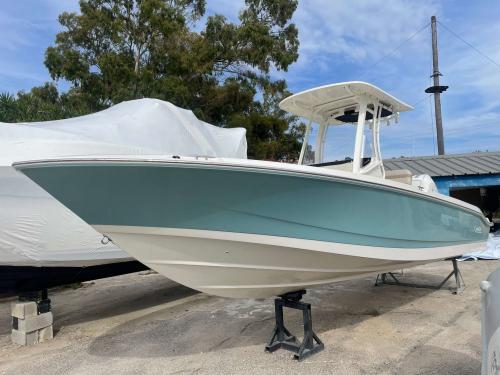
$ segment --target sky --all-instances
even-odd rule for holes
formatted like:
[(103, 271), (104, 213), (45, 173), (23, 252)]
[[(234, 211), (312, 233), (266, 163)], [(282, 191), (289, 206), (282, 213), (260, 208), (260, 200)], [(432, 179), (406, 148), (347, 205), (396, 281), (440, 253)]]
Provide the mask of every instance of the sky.
[[(321, 85), (343, 81), (360, 80), (375, 84), (405, 102), (415, 107), (414, 111), (401, 114), (399, 123), (381, 129), (382, 157), (429, 155), (437, 154), (433, 116), (433, 101), (424, 91), (430, 85), (431, 53), (430, 17), (435, 14), (438, 19), (439, 65), (442, 75), (441, 84), (451, 86), (442, 96), (443, 121), (446, 153), (461, 153), (477, 151), (500, 151), (500, 29), (497, 16), (500, 12), (500, 2), (496, 0), (470, 1), (466, 0), (299, 0), (299, 6), (292, 19), (299, 29), (300, 57), (286, 72), (274, 70), (273, 77), (286, 79), (290, 90), (295, 92)], [(54, 43), (56, 33), (62, 31), (56, 17), (64, 11), (79, 11), (78, 0), (24, 0), (15, 2), (3, 2), (0, 14), (0, 92), (16, 93), (51, 80), (43, 62), (45, 49)], [(207, 15), (221, 14), (236, 23), (244, 0), (207, 0)], [(476, 49), (470, 47), (451, 33), (446, 28), (451, 30)], [(64, 90), (68, 85), (59, 81), (59, 87)], [(487, 56), (498, 64), (493, 63), (482, 55)]]

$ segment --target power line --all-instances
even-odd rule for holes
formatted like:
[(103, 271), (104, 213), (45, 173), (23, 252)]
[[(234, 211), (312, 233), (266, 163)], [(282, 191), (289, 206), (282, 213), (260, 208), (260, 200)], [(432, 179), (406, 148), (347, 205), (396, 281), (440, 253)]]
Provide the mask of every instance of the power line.
[(363, 76), (370, 71), (381, 62), (386, 58), (391, 55), (398, 50), (404, 45), (419, 34), (428, 27), (429, 27), (430, 23), (430, 22), (423, 27), (417, 31), (412, 34), (392, 50), (387, 53), (384, 55), (378, 60), (373, 64), (362, 72), (359, 77)]
[(412, 107), (416, 108), (418, 105), (428, 98), (431, 94), (428, 94), (416, 102), (412, 104)]
[[(451, 129), (447, 130), (447, 134), (451, 134), (453, 136), (459, 136), (463, 133), (470, 131), (477, 131), (476, 125), (480, 125), (484, 127), (486, 131), (489, 125), (493, 126), (497, 126), (499, 122), (493, 121), (485, 121), (483, 122), (479, 122), (472, 125), (468, 125), (464, 127)], [(435, 152), (435, 135), (430, 136), (423, 130), (425, 132), (419, 133), (418, 131), (413, 134), (391, 135), (391, 139), (410, 139), (416, 136), (421, 139), (424, 138), (433, 138), (434, 150)]]
[(481, 51), (473, 45), (472, 44), (468, 42), (440, 21), (437, 21), (441, 26), (458, 39), (471, 48), (479, 54), (488, 60), (493, 64), (500, 68), (500, 64)]

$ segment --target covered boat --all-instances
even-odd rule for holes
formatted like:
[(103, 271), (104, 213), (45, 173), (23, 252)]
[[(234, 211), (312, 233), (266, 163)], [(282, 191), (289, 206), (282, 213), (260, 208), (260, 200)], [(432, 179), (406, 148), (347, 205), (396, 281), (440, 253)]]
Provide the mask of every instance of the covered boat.
[(72, 156), (120, 154), (124, 155), (161, 154), (204, 155), (214, 157), (246, 157), (245, 129), (222, 129), (199, 121), (192, 112), (177, 107), (168, 102), (152, 99), (142, 99), (122, 103), (100, 112), (86, 116), (56, 121), (14, 124), (0, 123), (0, 292), (18, 292), (41, 289), (52, 286), (140, 270), (147, 268), (100, 234), (29, 179), (11, 167), (12, 162), (28, 159), (68, 157)]

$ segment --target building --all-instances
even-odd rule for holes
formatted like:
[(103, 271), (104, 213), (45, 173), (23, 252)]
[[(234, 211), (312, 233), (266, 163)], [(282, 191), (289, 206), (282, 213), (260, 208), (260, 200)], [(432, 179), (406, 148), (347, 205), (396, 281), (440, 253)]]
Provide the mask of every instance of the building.
[(384, 165), (387, 170), (397, 170), (406, 169), (411, 171), (413, 175), (424, 174), (430, 175), (436, 184), (439, 192), (470, 203), (481, 208), (486, 215), (500, 221), (500, 152), (476, 152), (465, 154), (455, 154), (436, 156), (408, 157), (396, 158), (384, 160)]

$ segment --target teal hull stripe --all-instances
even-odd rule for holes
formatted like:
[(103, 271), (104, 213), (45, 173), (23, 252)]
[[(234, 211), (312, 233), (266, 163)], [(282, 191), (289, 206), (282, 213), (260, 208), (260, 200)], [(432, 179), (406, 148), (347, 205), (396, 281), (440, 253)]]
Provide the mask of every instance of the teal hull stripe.
[(146, 165), (97, 163), (86, 165), (70, 163), (22, 167), (22, 171), (89, 224), (197, 229), (269, 235), (360, 245), (410, 248), (446, 246), (487, 239), (488, 228), (480, 216), (468, 210), (420, 197), (415, 194), (364, 184), (315, 178), (307, 175), (267, 173), (254, 169), (234, 169), (199, 165), (186, 167), (181, 164), (154, 164)]

